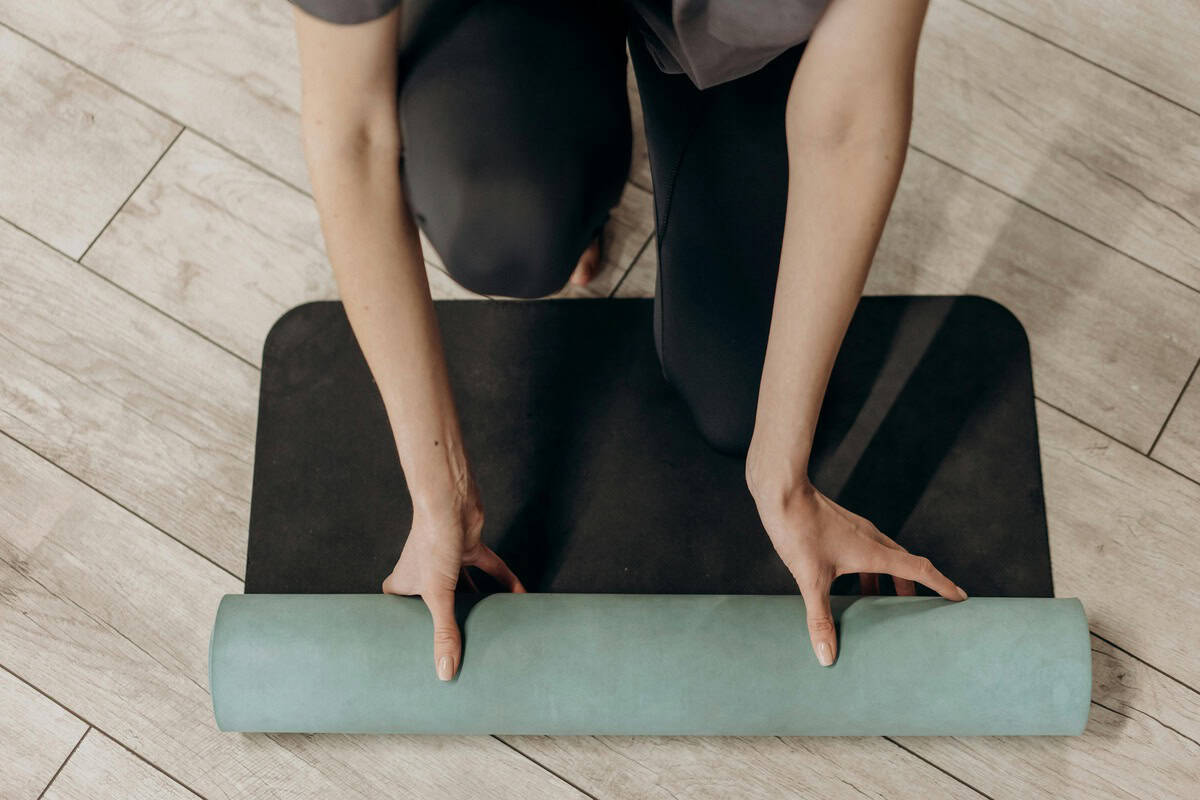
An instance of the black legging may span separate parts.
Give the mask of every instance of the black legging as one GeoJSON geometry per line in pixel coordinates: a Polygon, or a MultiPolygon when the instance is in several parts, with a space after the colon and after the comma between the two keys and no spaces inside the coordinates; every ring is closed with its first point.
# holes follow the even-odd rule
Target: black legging
{"type": "MultiPolygon", "coordinates": [[[[406,66],[399,107],[405,148],[404,179],[410,208],[452,275],[464,287],[487,295],[536,298],[559,290],[617,202],[630,167],[631,133],[625,82],[626,15],[619,3],[480,0],[406,66]]],[[[654,306],[655,342],[664,374],[688,404],[703,436],[720,451],[744,454],[752,433],[782,240],[787,181],[784,111],[789,85],[805,45],[798,45],[751,75],[700,92],[686,76],[661,73],[635,30],[627,37],[642,101],[655,196],[658,272],[654,306]]]]}

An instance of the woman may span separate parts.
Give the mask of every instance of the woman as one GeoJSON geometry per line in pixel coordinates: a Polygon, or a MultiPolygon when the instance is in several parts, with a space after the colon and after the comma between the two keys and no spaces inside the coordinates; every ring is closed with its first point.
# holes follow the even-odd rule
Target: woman
{"type": "Polygon", "coordinates": [[[687,402],[702,434],[719,450],[746,454],[745,478],[769,537],[803,593],[814,654],[822,665],[833,665],[838,647],[828,593],[835,576],[858,571],[864,592],[878,592],[878,574],[891,574],[899,594],[914,594],[914,580],[955,601],[966,595],[926,559],[910,554],[867,520],[837,505],[809,482],[807,457],[832,365],[859,298],[904,164],[910,127],[916,51],[927,0],[796,0],[642,0],[569,3],[521,0],[293,0],[302,71],[304,148],[328,253],[349,320],[382,394],[413,503],[413,526],[384,592],[421,596],[433,615],[435,672],[448,681],[461,663],[461,640],[454,616],[454,590],[464,565],[477,566],[517,593],[525,589],[503,560],[480,540],[484,517],[457,419],[418,239],[419,223],[458,282],[479,293],[523,297],[550,295],[570,280],[586,284],[598,262],[597,236],[624,183],[630,159],[630,123],[625,89],[626,33],[642,99],[655,193],[659,271],[655,302],[655,341],[664,374],[687,402]]]}

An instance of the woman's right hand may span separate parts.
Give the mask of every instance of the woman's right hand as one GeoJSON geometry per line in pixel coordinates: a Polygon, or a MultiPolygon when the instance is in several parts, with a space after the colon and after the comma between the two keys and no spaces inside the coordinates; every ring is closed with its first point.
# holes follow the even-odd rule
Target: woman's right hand
{"type": "Polygon", "coordinates": [[[399,559],[391,573],[382,583],[382,592],[399,595],[420,595],[431,613],[433,623],[435,668],[438,678],[447,682],[455,675],[461,663],[461,637],[455,615],[455,590],[460,573],[466,565],[478,567],[513,592],[526,592],[524,586],[502,559],[481,541],[484,516],[477,488],[471,478],[465,496],[426,508],[415,509],[412,527],[399,559]]]}

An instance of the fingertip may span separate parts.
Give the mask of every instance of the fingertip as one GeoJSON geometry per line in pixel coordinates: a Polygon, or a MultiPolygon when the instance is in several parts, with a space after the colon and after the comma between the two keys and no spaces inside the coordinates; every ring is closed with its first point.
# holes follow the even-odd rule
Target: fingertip
{"type": "Polygon", "coordinates": [[[834,661],[834,651],[832,645],[827,641],[821,641],[816,644],[815,650],[819,663],[824,667],[829,667],[833,665],[834,661]]]}
{"type": "Polygon", "coordinates": [[[454,677],[456,660],[451,654],[442,654],[438,660],[436,670],[439,680],[444,681],[449,681],[454,677]]]}
{"type": "Polygon", "coordinates": [[[955,588],[958,594],[958,600],[961,601],[968,599],[967,593],[961,587],[956,585],[955,588]]]}

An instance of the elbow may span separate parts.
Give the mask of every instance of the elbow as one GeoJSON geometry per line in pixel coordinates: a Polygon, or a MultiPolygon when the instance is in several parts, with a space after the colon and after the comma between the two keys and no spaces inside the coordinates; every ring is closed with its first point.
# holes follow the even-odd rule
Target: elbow
{"type": "Polygon", "coordinates": [[[397,121],[349,120],[330,121],[315,115],[303,116],[301,121],[303,149],[311,167],[318,164],[370,161],[398,161],[401,149],[401,141],[397,121]]]}
{"type": "Polygon", "coordinates": [[[861,101],[849,101],[835,108],[793,113],[790,107],[787,116],[786,134],[789,149],[818,150],[873,149],[898,145],[907,146],[912,120],[911,103],[884,103],[861,101]]]}
{"type": "Polygon", "coordinates": [[[786,105],[786,131],[789,148],[832,150],[859,147],[874,148],[902,143],[907,146],[913,115],[913,81],[881,80],[864,84],[834,86],[824,85],[819,92],[792,92],[786,105]]]}

